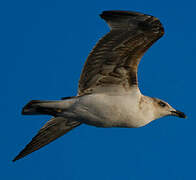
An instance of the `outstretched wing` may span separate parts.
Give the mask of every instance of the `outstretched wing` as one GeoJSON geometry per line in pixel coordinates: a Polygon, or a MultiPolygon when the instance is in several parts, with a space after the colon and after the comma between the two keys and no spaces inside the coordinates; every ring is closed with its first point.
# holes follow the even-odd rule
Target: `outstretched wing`
{"type": "Polygon", "coordinates": [[[111,31],[102,38],[98,42],[89,55],[84,66],[79,82],[79,86],[78,95],[94,92],[105,91],[102,89],[109,87],[112,92],[111,86],[113,88],[117,87],[117,89],[121,87],[128,89],[132,86],[138,84],[137,77],[137,69],[141,58],[147,49],[157,40],[164,34],[164,30],[159,20],[152,16],[134,12],[122,11],[104,11],[100,16],[107,22],[110,27],[111,31]]]}
{"type": "Polygon", "coordinates": [[[55,117],[50,120],[41,128],[37,134],[27,146],[12,160],[15,161],[22,158],[31,153],[39,149],[53,141],[59,137],[63,135],[71,130],[76,127],[80,125],[81,123],[77,121],[70,121],[66,119],[63,117],[55,117]]]}

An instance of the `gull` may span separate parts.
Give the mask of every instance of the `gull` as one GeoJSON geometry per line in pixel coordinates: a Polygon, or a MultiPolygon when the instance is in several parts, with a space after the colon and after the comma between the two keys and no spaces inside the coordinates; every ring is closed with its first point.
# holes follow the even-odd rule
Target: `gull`
{"type": "Polygon", "coordinates": [[[62,100],[52,101],[32,100],[22,110],[22,115],[49,115],[53,116],[39,131],[29,144],[12,160],[15,161],[43,147],[66,133],[82,124],[92,125],[92,126],[109,128],[110,127],[119,127],[136,128],[144,126],[156,119],[170,115],[182,118],[186,118],[185,114],[175,109],[166,102],[157,98],[149,97],[142,94],[138,86],[137,73],[139,62],[144,54],[152,44],[164,35],[164,29],[158,18],[148,15],[136,12],[126,11],[103,11],[100,17],[106,21],[110,28],[110,32],[100,39],[91,52],[88,57],[83,68],[79,82],[78,92],[77,96],[62,98],[62,100]]]}

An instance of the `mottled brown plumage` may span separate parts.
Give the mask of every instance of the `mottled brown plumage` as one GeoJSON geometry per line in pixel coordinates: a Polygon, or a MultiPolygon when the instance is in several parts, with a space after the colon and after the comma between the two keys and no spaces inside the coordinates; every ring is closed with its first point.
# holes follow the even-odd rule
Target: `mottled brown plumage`
{"type": "Polygon", "coordinates": [[[83,69],[79,83],[78,95],[85,94],[91,92],[97,92],[100,87],[117,86],[121,86],[125,88],[129,88],[133,85],[137,85],[137,71],[140,60],[147,49],[164,34],[164,30],[159,20],[155,17],[139,13],[123,11],[104,11],[100,16],[110,25],[111,31],[102,38],[98,42],[89,55],[83,69]]]}
{"type": "Polygon", "coordinates": [[[77,121],[71,121],[67,120],[63,117],[54,117],[49,121],[41,128],[37,134],[31,141],[13,160],[14,161],[15,161],[22,158],[27,155],[37,150],[53,141],[59,137],[63,135],[71,130],[76,127],[80,125],[81,123],[77,121]]]}
{"type": "MultiPolygon", "coordinates": [[[[102,38],[98,42],[89,55],[84,66],[79,82],[78,95],[77,97],[97,92],[104,92],[108,87],[110,91],[115,91],[115,85],[119,89],[129,90],[131,86],[137,86],[138,83],[137,78],[137,71],[140,60],[147,49],[164,34],[164,30],[159,20],[152,16],[134,12],[122,11],[104,11],[100,16],[107,22],[111,29],[111,31],[102,38]]],[[[32,140],[19,154],[13,161],[15,161],[37,150],[73,129],[81,124],[81,122],[72,120],[70,121],[63,117],[54,117],[44,125],[44,126],[32,140]]],[[[39,101],[33,101],[26,105],[22,114],[34,114],[38,113],[45,114],[49,114],[55,116],[60,112],[57,105],[53,105],[53,103],[48,102],[48,107],[46,100],[42,103],[39,101]]],[[[63,98],[64,100],[75,99],[69,97],[67,98],[63,98]]]]}

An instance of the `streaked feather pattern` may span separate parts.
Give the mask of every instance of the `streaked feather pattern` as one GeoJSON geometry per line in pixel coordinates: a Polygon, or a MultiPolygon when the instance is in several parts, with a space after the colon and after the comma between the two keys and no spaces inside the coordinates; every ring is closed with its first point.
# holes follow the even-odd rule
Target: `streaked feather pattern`
{"type": "Polygon", "coordinates": [[[100,91],[100,87],[116,86],[120,86],[126,89],[138,84],[137,79],[137,70],[140,60],[147,49],[164,34],[164,30],[159,20],[152,16],[139,13],[124,11],[104,11],[100,16],[107,22],[111,29],[111,31],[98,41],[98,42],[89,55],[86,62],[81,75],[79,83],[78,95],[89,93],[100,91]]]}

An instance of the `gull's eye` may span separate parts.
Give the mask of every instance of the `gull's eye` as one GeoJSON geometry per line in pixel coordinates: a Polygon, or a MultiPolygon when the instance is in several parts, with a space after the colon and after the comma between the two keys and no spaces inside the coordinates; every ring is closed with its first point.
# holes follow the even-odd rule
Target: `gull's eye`
{"type": "Polygon", "coordinates": [[[167,104],[163,102],[161,101],[160,100],[159,104],[161,107],[165,107],[166,105],[167,104]]]}

